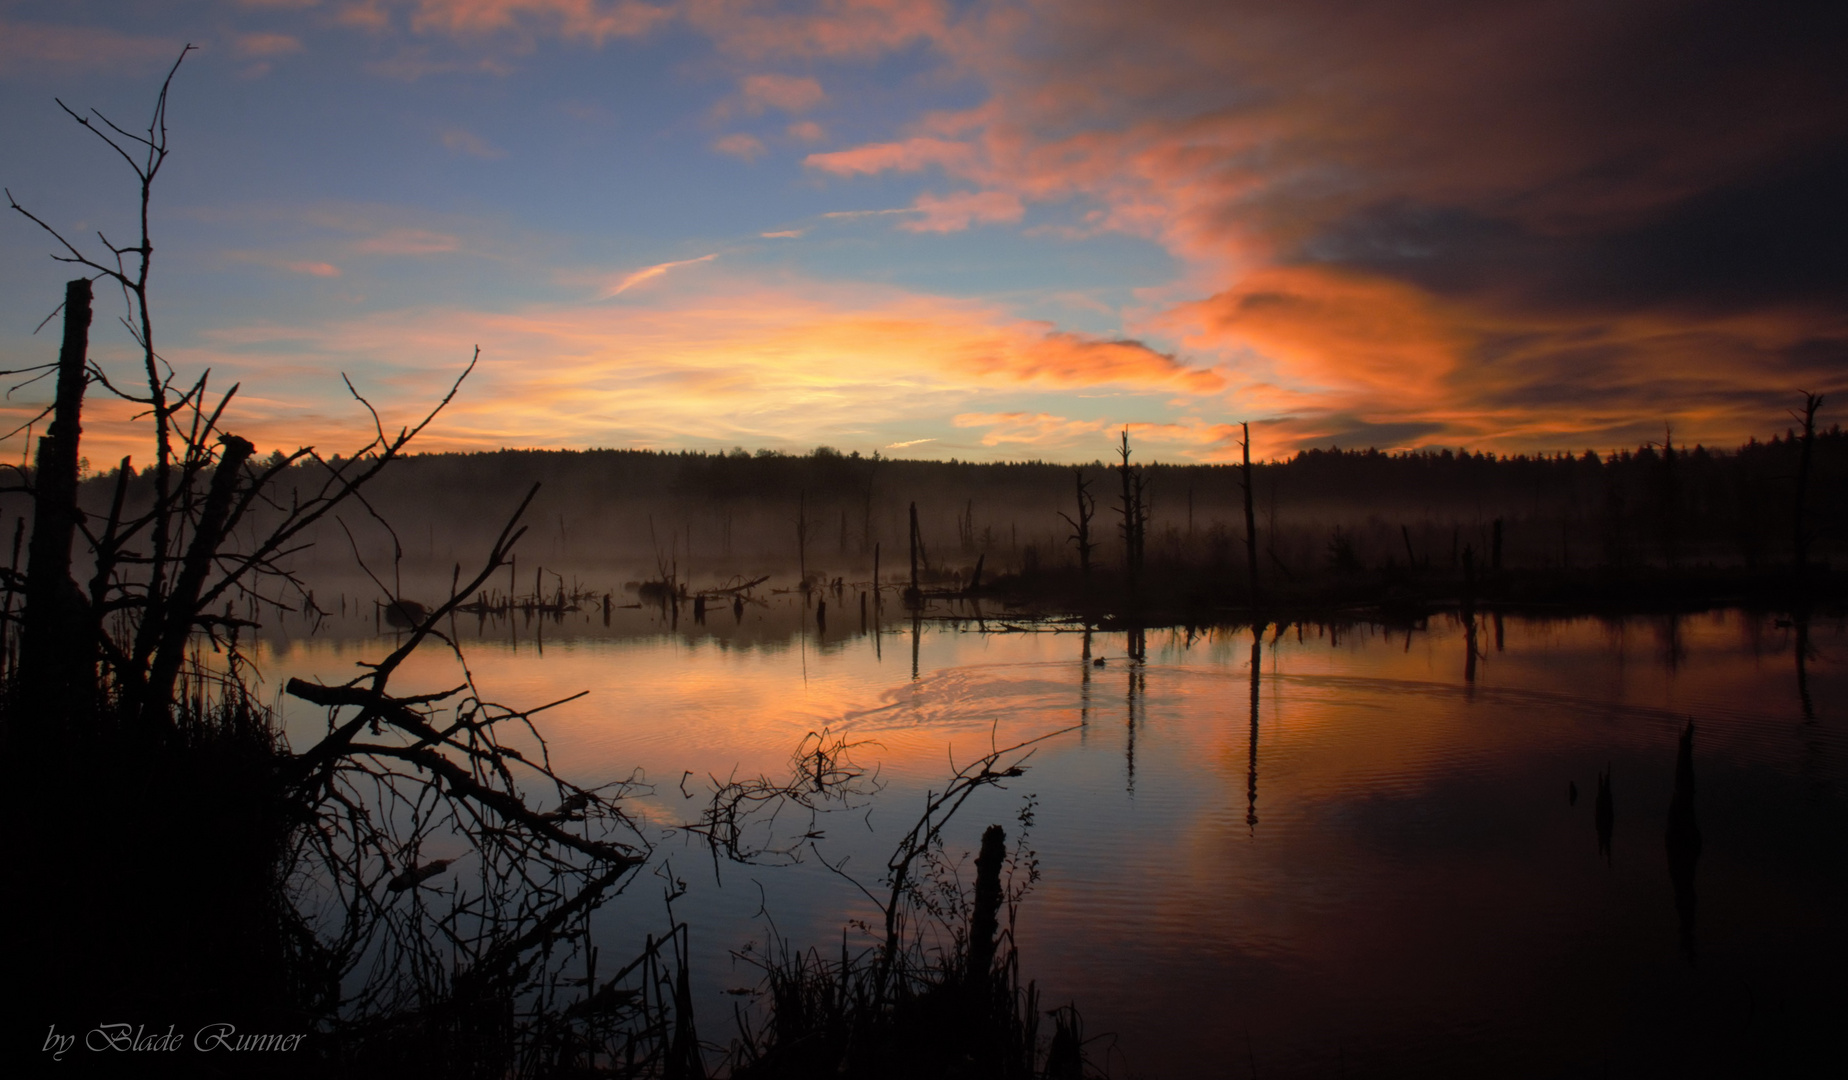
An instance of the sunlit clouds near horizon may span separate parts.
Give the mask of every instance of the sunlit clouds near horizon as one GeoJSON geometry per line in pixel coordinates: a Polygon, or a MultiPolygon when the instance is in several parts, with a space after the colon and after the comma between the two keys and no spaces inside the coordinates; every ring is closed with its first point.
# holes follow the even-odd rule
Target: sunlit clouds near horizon
{"type": "MultiPolygon", "coordinates": [[[[1663,437],[1724,447],[1784,429],[1798,390],[1848,395],[1848,13],[1838,7],[1650,0],[1612,4],[1217,0],[921,2],[901,0],[200,0],[0,2],[0,183],[73,238],[128,240],[135,210],[131,173],[53,101],[143,127],[161,76],[186,41],[200,46],[177,76],[169,121],[174,153],[153,194],[155,344],[177,371],[241,386],[227,423],[265,449],[311,443],[329,453],[364,439],[372,420],[348,394],[342,372],[395,424],[415,422],[481,346],[482,361],[422,448],[836,449],[939,458],[1097,460],[1123,427],[1157,460],[1230,460],[1245,420],[1261,457],[1313,446],[1607,451],[1663,437]]],[[[55,355],[55,325],[32,335],[70,275],[32,223],[12,213],[0,228],[0,364],[20,369],[55,355]]],[[[97,402],[86,421],[86,453],[96,464],[146,449],[128,407],[97,402]]],[[[94,331],[99,362],[132,376],[131,349],[105,292],[94,331]]],[[[41,383],[14,392],[3,411],[23,423],[48,393],[41,383]]]]}

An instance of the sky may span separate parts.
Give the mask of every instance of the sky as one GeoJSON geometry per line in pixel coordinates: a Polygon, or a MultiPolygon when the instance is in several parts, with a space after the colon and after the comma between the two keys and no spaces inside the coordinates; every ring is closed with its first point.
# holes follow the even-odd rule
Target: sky
{"type": "MultiPolygon", "coordinates": [[[[438,400],[479,346],[482,362],[420,444],[426,451],[515,447],[812,450],[971,460],[1099,460],[1126,425],[1141,456],[1168,461],[1236,460],[1242,421],[1261,459],[1312,446],[1600,452],[1662,439],[1725,446],[1785,429],[1802,390],[1848,396],[1848,5],[1639,0],[1270,0],[130,0],[0,0],[0,184],[79,246],[135,239],[134,173],[57,104],[144,130],[162,77],[190,42],[170,95],[169,156],[153,190],[155,345],[177,372],[238,391],[224,423],[265,450],[313,443],[325,454],[363,442],[373,423],[342,375],[396,428],[438,400]]],[[[12,211],[0,223],[0,366],[18,370],[54,358],[63,280],[54,240],[12,211]]],[[[84,446],[93,463],[149,452],[144,420],[93,387],[84,446]]],[[[112,376],[136,372],[120,296],[100,293],[93,355],[112,376]]],[[[0,402],[11,429],[45,404],[43,381],[0,402]]]]}

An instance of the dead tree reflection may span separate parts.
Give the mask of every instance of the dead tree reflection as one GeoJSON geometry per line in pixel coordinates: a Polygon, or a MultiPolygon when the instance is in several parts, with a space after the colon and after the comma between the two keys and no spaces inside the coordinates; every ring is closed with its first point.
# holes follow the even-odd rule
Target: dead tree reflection
{"type": "Polygon", "coordinates": [[[1262,641],[1265,625],[1260,623],[1252,628],[1253,638],[1250,651],[1249,702],[1249,739],[1247,788],[1248,808],[1245,820],[1253,836],[1258,819],[1255,807],[1257,799],[1257,777],[1262,641]]]}
{"type": "Polygon", "coordinates": [[[1803,718],[1806,724],[1815,724],[1816,714],[1809,686],[1807,666],[1813,648],[1810,638],[1810,620],[1807,613],[1799,613],[1793,618],[1795,645],[1796,684],[1803,718]]]}

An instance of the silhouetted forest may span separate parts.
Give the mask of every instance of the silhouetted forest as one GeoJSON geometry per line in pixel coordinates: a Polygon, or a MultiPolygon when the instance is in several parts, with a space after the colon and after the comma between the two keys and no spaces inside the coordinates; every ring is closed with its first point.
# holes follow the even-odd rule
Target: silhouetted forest
{"type": "MultiPolygon", "coordinates": [[[[585,577],[588,583],[657,578],[666,571],[695,583],[763,573],[868,579],[878,547],[882,581],[902,581],[907,573],[908,508],[916,504],[926,580],[965,581],[980,558],[989,578],[1077,567],[1079,555],[1070,524],[1075,479],[1083,479],[1097,500],[1089,537],[1093,562],[1106,574],[1126,561],[1118,465],[897,460],[841,454],[824,447],[808,455],[590,450],[424,454],[405,458],[372,482],[365,503],[319,524],[296,563],[350,570],[355,547],[375,567],[391,565],[394,532],[407,577],[445,576],[454,562],[469,562],[532,483],[541,482],[522,559],[585,577]]],[[[1805,532],[1809,562],[1823,569],[1840,557],[1848,534],[1848,441],[1838,425],[1815,432],[1801,518],[1797,509],[1803,438],[1795,429],[1730,450],[1655,444],[1613,454],[1514,455],[1442,451],[1310,450],[1250,470],[1260,576],[1281,583],[1421,571],[1456,571],[1467,558],[1484,571],[1764,571],[1791,566],[1798,530],[1805,532]]],[[[1138,468],[1144,505],[1140,556],[1154,569],[1241,572],[1246,560],[1240,469],[1234,465],[1148,463],[1138,468]]],[[[279,493],[318,486],[329,466],[311,461],[287,467],[276,479],[279,493]]],[[[115,493],[113,471],[86,480],[81,500],[100,514],[115,493]]],[[[127,487],[130,506],[153,495],[150,478],[139,475],[127,487]]]]}

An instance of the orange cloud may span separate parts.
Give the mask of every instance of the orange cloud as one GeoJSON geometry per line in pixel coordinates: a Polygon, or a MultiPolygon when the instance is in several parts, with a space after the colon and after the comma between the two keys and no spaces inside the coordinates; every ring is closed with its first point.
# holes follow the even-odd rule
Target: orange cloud
{"type": "Polygon", "coordinates": [[[1470,342],[1427,296],[1401,283],[1313,267],[1271,267],[1248,274],[1229,290],[1177,310],[1172,317],[1199,319],[1204,331],[1187,339],[1194,344],[1254,350],[1295,383],[1337,392],[1364,393],[1372,399],[1427,406],[1440,394],[1470,342]]]}
{"type": "MultiPolygon", "coordinates": [[[[675,290],[664,264],[628,275],[628,282],[666,280],[648,304],[541,305],[503,313],[437,307],[302,324],[254,323],[217,330],[186,346],[171,342],[166,351],[187,371],[211,366],[218,382],[244,381],[229,424],[264,447],[305,440],[332,449],[362,436],[370,420],[339,402],[339,372],[350,372],[391,421],[428,406],[479,343],[484,364],[428,441],[428,448],[584,445],[858,446],[864,450],[930,435],[930,429],[961,413],[1001,411],[982,404],[1009,394],[1095,389],[1172,395],[1210,386],[1214,378],[1131,342],[1099,342],[1056,333],[987,306],[873,287],[803,283],[774,289],[722,277],[675,290]]],[[[86,418],[86,452],[94,459],[138,450],[146,441],[139,425],[101,408],[86,418]]],[[[104,354],[100,362],[132,369],[132,359],[104,354]]]]}
{"type": "Polygon", "coordinates": [[[1127,429],[1142,460],[1166,450],[1200,461],[1231,460],[1237,456],[1241,430],[1238,425],[1192,418],[1179,421],[1150,422],[1107,419],[1077,420],[1046,413],[958,413],[952,421],[957,427],[986,429],[980,440],[983,446],[1026,446],[1038,451],[1105,458],[1121,432],[1127,429]]]}
{"type": "Polygon", "coordinates": [[[1182,393],[1211,395],[1225,388],[1224,378],[1215,372],[1192,367],[1133,340],[1101,340],[1058,331],[1048,331],[1034,338],[1010,340],[1006,349],[990,351],[971,350],[957,354],[956,362],[972,373],[985,378],[994,376],[1022,382],[1042,382],[1053,386],[1089,388],[1115,384],[1147,388],[1166,387],[1182,393]]]}
{"type": "Polygon", "coordinates": [[[705,263],[717,258],[717,253],[711,253],[697,258],[669,262],[653,265],[626,275],[602,293],[604,299],[617,296],[640,284],[659,277],[677,268],[705,263]]]}
{"type": "MultiPolygon", "coordinates": [[[[930,37],[951,72],[987,89],[979,106],[916,116],[893,137],[807,158],[815,171],[842,178],[935,170],[997,199],[988,220],[1021,220],[1011,205],[1056,204],[1067,216],[1036,228],[1073,239],[1114,231],[1153,239],[1185,262],[1182,278],[1144,299],[1169,309],[1137,316],[1141,325],[1220,359],[1242,378],[1226,392],[1230,407],[1271,416],[1301,439],[1485,442],[1523,450],[1584,438],[1627,438],[1636,417],[1668,411],[1712,440],[1740,439],[1778,417],[1767,396],[1795,385],[1841,385],[1844,330],[1831,245],[1814,237],[1838,229],[1839,139],[1848,128],[1848,95],[1801,92],[1840,64],[1801,18],[1765,17],[1718,29],[1663,6],[1589,23],[1542,12],[1409,0],[1411,8],[1367,10],[1321,0],[1291,6],[1158,0],[1145,7],[1076,0],[1060,5],[996,4],[968,10],[930,37]],[[1665,52],[1663,40],[1706,44],[1665,52]]],[[[905,229],[967,228],[983,215],[924,212],[905,229]]]]}

